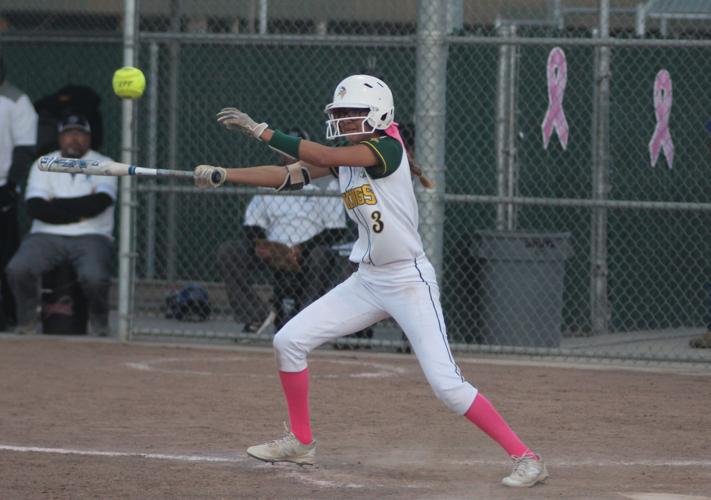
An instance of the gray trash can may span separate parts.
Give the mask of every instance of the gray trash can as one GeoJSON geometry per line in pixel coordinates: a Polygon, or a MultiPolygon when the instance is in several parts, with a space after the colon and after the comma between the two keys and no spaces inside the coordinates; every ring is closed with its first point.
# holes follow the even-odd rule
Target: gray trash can
{"type": "Polygon", "coordinates": [[[493,231],[477,231],[473,251],[480,264],[479,283],[480,288],[479,307],[479,336],[487,345],[552,347],[559,347],[561,338],[561,324],[565,267],[565,261],[572,253],[569,233],[548,233],[493,231]]]}

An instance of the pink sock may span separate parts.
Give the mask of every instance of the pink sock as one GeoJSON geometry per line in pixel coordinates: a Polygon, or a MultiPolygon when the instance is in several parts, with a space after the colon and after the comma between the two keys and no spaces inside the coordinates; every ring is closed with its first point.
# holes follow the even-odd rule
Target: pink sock
{"type": "Polygon", "coordinates": [[[465,414],[465,417],[477,426],[502,447],[511,456],[519,457],[529,455],[538,458],[519,438],[511,429],[503,418],[497,411],[487,398],[480,393],[478,393],[473,403],[465,414]]]}
{"type": "Polygon", "coordinates": [[[302,444],[310,444],[313,440],[310,425],[308,395],[309,375],[308,368],[298,372],[289,372],[279,371],[280,379],[287,403],[290,422],[291,431],[302,444]]]}

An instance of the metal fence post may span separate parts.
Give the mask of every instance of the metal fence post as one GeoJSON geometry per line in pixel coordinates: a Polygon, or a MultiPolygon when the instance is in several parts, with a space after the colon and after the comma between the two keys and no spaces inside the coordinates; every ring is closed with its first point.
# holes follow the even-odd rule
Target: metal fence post
{"type": "MultiPolygon", "coordinates": [[[[122,341],[129,340],[130,330],[130,321],[133,257],[132,229],[133,225],[132,176],[121,177],[120,188],[120,214],[119,249],[118,306],[118,338],[122,341]]],[[[135,54],[137,17],[136,0],[125,0],[124,8],[123,61],[124,66],[135,66],[136,58],[135,54]]],[[[133,129],[135,125],[134,114],[134,100],[124,99],[122,103],[121,157],[123,163],[132,163],[134,158],[133,129]]]]}
{"type": "MultiPolygon", "coordinates": [[[[507,153],[507,186],[506,188],[507,196],[512,197],[518,194],[518,174],[517,135],[517,116],[518,112],[517,91],[518,86],[517,77],[518,58],[519,52],[517,44],[511,44],[509,47],[508,58],[508,85],[507,89],[508,95],[508,104],[507,115],[508,131],[506,151],[507,153]]],[[[506,230],[514,230],[517,225],[517,207],[514,203],[507,204],[506,223],[506,230]]],[[[509,35],[513,42],[516,36],[516,25],[509,26],[509,35]]]]}
{"type": "MultiPolygon", "coordinates": [[[[592,195],[593,200],[606,200],[609,192],[608,180],[609,156],[610,47],[600,45],[596,50],[596,66],[594,72],[595,89],[593,134],[592,195]]],[[[593,208],[591,222],[591,322],[593,335],[608,333],[610,315],[608,299],[607,224],[607,209],[603,207],[593,208]]],[[[609,39],[609,0],[600,0],[599,13],[599,38],[609,39]]]]}
{"type": "Polygon", "coordinates": [[[417,65],[415,115],[417,158],[425,174],[432,178],[436,184],[434,190],[420,192],[419,200],[423,239],[430,259],[438,274],[442,266],[442,249],[444,214],[445,170],[444,158],[445,153],[446,77],[448,47],[445,39],[447,26],[447,0],[419,0],[417,10],[417,65]]]}
{"type": "Polygon", "coordinates": [[[259,0],[259,34],[263,35],[267,33],[268,25],[268,0],[259,0]]]}
{"type": "MultiPolygon", "coordinates": [[[[517,194],[518,190],[517,185],[518,171],[516,150],[517,94],[517,84],[516,80],[518,51],[516,44],[501,44],[498,51],[497,84],[496,139],[496,161],[497,195],[503,197],[511,197],[517,194]]],[[[497,204],[496,219],[496,230],[513,230],[516,226],[516,207],[513,203],[497,204]]],[[[500,36],[514,40],[516,33],[516,25],[501,25],[498,31],[500,36]]]]}
{"type": "MultiPolygon", "coordinates": [[[[157,156],[158,86],[158,75],[159,45],[155,42],[151,42],[149,51],[148,112],[147,151],[146,165],[152,167],[157,164],[157,156]]],[[[155,274],[156,224],[156,213],[157,203],[155,190],[147,193],[146,220],[146,247],[145,274],[146,278],[154,278],[155,274]]],[[[157,184],[153,178],[148,184],[153,188],[157,184]]]]}
{"type": "MultiPolygon", "coordinates": [[[[507,191],[507,171],[506,150],[508,142],[507,137],[509,133],[507,114],[508,109],[507,99],[510,94],[507,90],[510,79],[510,59],[508,54],[512,47],[507,44],[501,44],[498,49],[497,80],[496,131],[496,173],[497,195],[503,197],[509,195],[507,191]]],[[[496,205],[496,230],[506,230],[507,220],[507,205],[502,203],[496,205]]],[[[501,37],[509,37],[509,26],[504,25],[499,27],[498,32],[501,37]]]]}
{"type": "Polygon", "coordinates": [[[447,9],[447,33],[450,34],[460,32],[463,27],[463,19],[464,15],[463,8],[463,0],[448,0],[447,9]]]}
{"type": "MultiPolygon", "coordinates": [[[[180,41],[173,39],[170,43],[169,100],[168,147],[168,159],[167,164],[172,168],[176,168],[177,154],[178,88],[178,81],[180,50],[180,41]]],[[[167,215],[166,272],[168,281],[172,283],[176,280],[177,210],[177,200],[176,193],[171,189],[167,202],[167,215]]],[[[181,30],[181,0],[171,0],[171,31],[178,34],[181,30]]],[[[172,178],[169,182],[171,188],[175,188],[176,182],[172,178]]]]}

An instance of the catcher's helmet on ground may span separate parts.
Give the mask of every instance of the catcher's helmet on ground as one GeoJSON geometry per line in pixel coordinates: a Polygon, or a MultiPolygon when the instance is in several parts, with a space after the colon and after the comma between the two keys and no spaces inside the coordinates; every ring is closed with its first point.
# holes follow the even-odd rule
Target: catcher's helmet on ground
{"type": "Polygon", "coordinates": [[[188,321],[204,321],[208,319],[211,311],[208,294],[204,288],[194,284],[190,284],[178,291],[170,294],[166,298],[166,318],[171,318],[188,321]]]}

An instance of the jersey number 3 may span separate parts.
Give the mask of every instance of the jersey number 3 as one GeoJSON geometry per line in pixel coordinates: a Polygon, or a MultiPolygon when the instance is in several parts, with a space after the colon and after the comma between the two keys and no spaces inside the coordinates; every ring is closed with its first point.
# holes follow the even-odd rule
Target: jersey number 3
{"type": "Polygon", "coordinates": [[[375,211],[371,213],[371,219],[375,222],[372,227],[375,233],[379,233],[383,231],[384,225],[383,221],[381,219],[381,212],[379,211],[375,211]]]}

